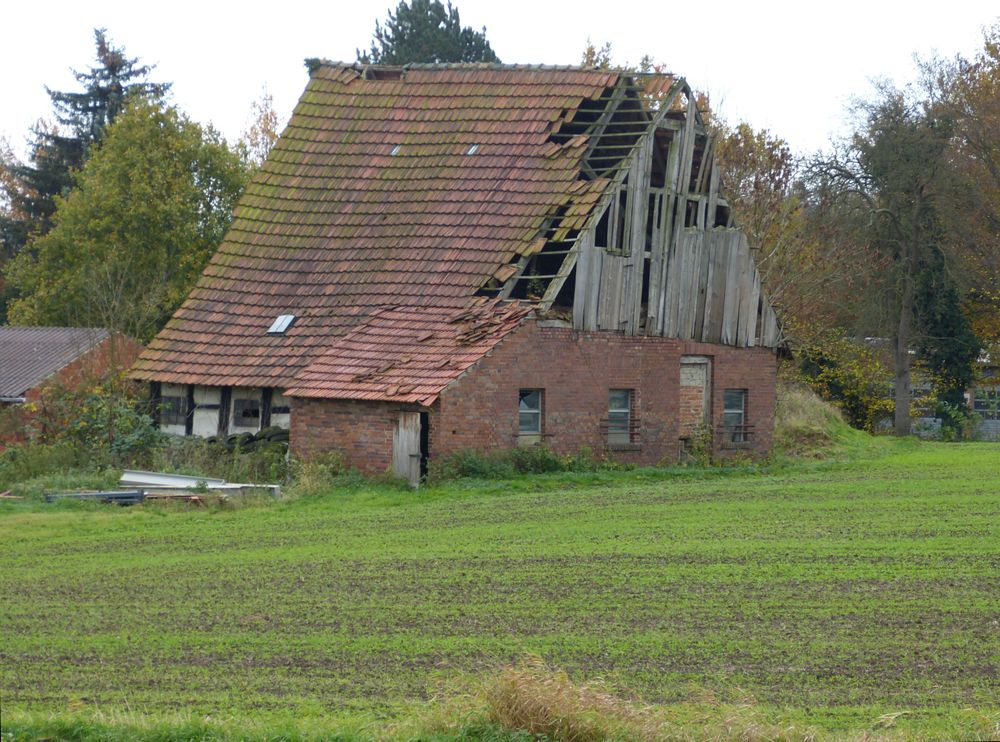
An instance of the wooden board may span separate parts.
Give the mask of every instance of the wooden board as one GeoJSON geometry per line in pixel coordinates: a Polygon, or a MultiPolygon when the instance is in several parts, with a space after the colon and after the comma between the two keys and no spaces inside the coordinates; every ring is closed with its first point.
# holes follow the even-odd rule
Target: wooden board
{"type": "Polygon", "coordinates": [[[396,476],[405,479],[413,486],[418,485],[420,480],[420,412],[400,412],[394,428],[392,460],[393,471],[396,476]]]}

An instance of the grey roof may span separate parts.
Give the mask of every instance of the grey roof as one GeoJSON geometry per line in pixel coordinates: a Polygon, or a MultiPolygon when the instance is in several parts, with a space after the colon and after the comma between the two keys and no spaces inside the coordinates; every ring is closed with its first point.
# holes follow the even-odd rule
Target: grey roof
{"type": "Polygon", "coordinates": [[[108,338],[108,333],[105,329],[91,328],[43,327],[18,327],[0,326],[0,398],[18,398],[108,338]]]}

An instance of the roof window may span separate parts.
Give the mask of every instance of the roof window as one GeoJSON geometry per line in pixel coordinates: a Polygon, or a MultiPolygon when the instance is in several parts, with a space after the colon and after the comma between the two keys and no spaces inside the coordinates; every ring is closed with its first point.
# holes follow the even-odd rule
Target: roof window
{"type": "Polygon", "coordinates": [[[475,155],[479,148],[479,144],[477,143],[472,145],[471,145],[467,152],[465,153],[468,155],[475,155]]]}
{"type": "Polygon", "coordinates": [[[291,314],[284,314],[277,317],[267,331],[267,334],[272,335],[283,335],[290,327],[296,318],[296,316],[291,314]]]}
{"type": "Polygon", "coordinates": [[[393,148],[390,153],[391,157],[396,155],[400,152],[401,146],[402,145],[398,144],[393,147],[393,148]]]}

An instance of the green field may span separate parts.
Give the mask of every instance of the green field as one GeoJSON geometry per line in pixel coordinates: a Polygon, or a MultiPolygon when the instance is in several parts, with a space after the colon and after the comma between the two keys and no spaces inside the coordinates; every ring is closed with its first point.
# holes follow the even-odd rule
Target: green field
{"type": "Polygon", "coordinates": [[[0,698],[7,737],[45,728],[42,719],[93,718],[94,714],[226,719],[290,719],[291,728],[321,719],[333,731],[345,718],[387,719],[531,654],[581,680],[600,678],[619,695],[669,709],[751,704],[767,720],[836,737],[877,731],[904,737],[988,737],[1000,731],[1000,446],[931,444],[903,440],[848,461],[798,463],[781,468],[647,471],[547,475],[500,482],[455,482],[412,493],[377,485],[337,494],[228,509],[0,503],[0,698]]]}

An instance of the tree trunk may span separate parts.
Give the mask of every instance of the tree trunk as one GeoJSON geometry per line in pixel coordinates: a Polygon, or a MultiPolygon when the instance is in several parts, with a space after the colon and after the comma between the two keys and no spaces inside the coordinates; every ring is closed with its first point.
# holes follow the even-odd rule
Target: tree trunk
{"type": "MultiPolygon", "coordinates": [[[[894,431],[897,436],[907,436],[911,434],[910,402],[911,394],[911,381],[909,347],[910,326],[910,319],[912,311],[912,295],[910,301],[910,314],[902,306],[899,324],[894,339],[895,390],[894,395],[895,406],[894,413],[894,431]]],[[[904,296],[907,291],[904,286],[904,296]]]]}
{"type": "Polygon", "coordinates": [[[911,400],[911,370],[910,345],[914,312],[915,285],[919,267],[917,259],[921,235],[919,218],[923,200],[918,198],[913,206],[912,233],[903,248],[905,252],[903,258],[900,279],[902,283],[898,308],[899,313],[897,326],[894,335],[894,362],[895,378],[894,401],[894,431],[897,436],[907,436],[911,434],[910,404],[911,400]]]}

